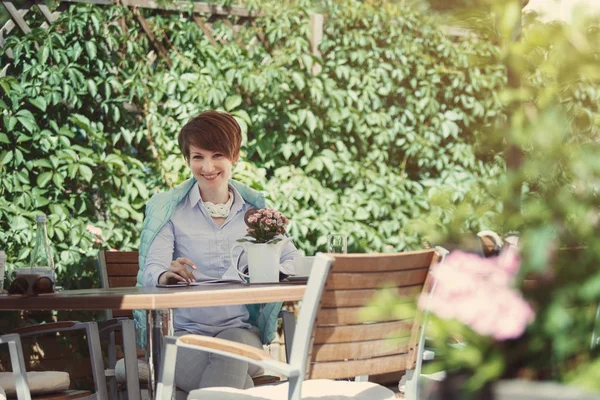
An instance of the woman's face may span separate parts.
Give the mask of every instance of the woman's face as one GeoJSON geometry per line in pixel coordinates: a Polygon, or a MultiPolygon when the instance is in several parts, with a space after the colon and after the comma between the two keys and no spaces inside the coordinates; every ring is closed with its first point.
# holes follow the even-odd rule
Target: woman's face
{"type": "Polygon", "coordinates": [[[205,193],[227,187],[230,178],[232,174],[233,163],[237,162],[237,158],[233,160],[228,159],[222,152],[215,152],[190,145],[189,149],[190,151],[189,166],[200,187],[201,193],[205,193]]]}

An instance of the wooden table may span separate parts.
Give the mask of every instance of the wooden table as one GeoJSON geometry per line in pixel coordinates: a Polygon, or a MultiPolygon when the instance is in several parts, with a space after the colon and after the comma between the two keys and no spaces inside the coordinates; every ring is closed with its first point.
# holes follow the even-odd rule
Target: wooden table
{"type": "Polygon", "coordinates": [[[122,310],[147,310],[148,348],[147,352],[150,370],[149,389],[153,392],[157,377],[162,343],[162,329],[155,327],[153,321],[159,320],[161,310],[169,310],[168,331],[172,333],[172,309],[179,308],[232,305],[237,304],[253,304],[283,301],[297,301],[303,298],[306,285],[302,283],[288,283],[256,284],[229,283],[225,284],[211,284],[196,286],[187,286],[179,288],[135,287],[77,290],[68,290],[56,293],[27,297],[16,295],[0,295],[0,310],[101,310],[105,309],[122,310]]]}

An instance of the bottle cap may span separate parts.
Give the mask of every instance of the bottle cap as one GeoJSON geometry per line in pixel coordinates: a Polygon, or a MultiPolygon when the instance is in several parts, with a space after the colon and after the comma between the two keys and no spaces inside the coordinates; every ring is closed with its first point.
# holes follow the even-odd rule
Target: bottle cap
{"type": "Polygon", "coordinates": [[[36,222],[46,222],[47,220],[47,218],[45,214],[37,214],[36,217],[36,222]]]}

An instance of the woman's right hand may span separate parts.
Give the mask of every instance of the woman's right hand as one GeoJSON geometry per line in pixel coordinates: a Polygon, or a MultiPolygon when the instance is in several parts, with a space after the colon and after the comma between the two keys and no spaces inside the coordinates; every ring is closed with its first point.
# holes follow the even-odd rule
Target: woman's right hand
{"type": "Polygon", "coordinates": [[[173,261],[172,261],[167,271],[161,274],[159,278],[159,284],[174,284],[178,282],[193,282],[196,280],[193,274],[186,266],[188,266],[195,270],[196,268],[195,264],[189,259],[184,257],[180,257],[173,261]]]}

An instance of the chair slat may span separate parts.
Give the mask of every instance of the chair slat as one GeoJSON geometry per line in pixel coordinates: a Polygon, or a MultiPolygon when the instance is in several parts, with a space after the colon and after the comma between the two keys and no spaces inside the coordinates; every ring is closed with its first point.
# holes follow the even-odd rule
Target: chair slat
{"type": "MultiPolygon", "coordinates": [[[[321,305],[325,307],[355,307],[365,305],[372,301],[374,296],[378,291],[378,289],[360,289],[358,290],[325,290],[322,296],[321,305]]],[[[422,290],[422,286],[420,283],[419,285],[409,286],[394,289],[396,294],[401,297],[406,296],[414,299],[422,290]]]]}
{"type": "Polygon", "coordinates": [[[133,315],[131,310],[112,310],[113,317],[115,318],[122,317],[133,318],[133,315]]]}
{"type": "Polygon", "coordinates": [[[377,323],[326,327],[317,327],[315,331],[314,344],[351,342],[363,340],[374,340],[395,337],[402,337],[410,335],[412,324],[412,320],[406,321],[398,321],[377,323]]]}
{"type": "Polygon", "coordinates": [[[328,379],[346,378],[364,375],[373,375],[396,371],[403,370],[407,359],[407,354],[396,355],[383,357],[379,357],[361,360],[355,360],[331,362],[320,362],[311,364],[311,369],[308,375],[309,379],[330,378],[328,379]]]}
{"type": "Polygon", "coordinates": [[[407,354],[409,337],[395,339],[385,339],[370,341],[365,341],[350,343],[342,343],[317,345],[313,347],[312,358],[312,362],[335,361],[341,361],[355,359],[360,359],[393,355],[398,354],[407,354]]]}
{"type": "Polygon", "coordinates": [[[136,277],[134,276],[130,276],[122,277],[124,276],[120,277],[109,277],[108,279],[109,283],[109,287],[113,288],[122,287],[131,287],[136,285],[136,277]]]}
{"type": "Polygon", "coordinates": [[[374,272],[395,271],[426,267],[430,266],[436,249],[428,249],[417,251],[393,254],[385,253],[376,254],[368,253],[340,255],[334,254],[336,260],[332,268],[332,272],[374,272]]]}
{"type": "Polygon", "coordinates": [[[136,251],[106,251],[105,254],[106,262],[107,264],[122,263],[133,263],[138,264],[138,256],[140,254],[136,251]]]}
{"type": "Polygon", "coordinates": [[[137,276],[139,268],[137,263],[117,264],[112,263],[107,265],[107,273],[109,277],[118,276],[137,276]]]}
{"type": "Polygon", "coordinates": [[[335,273],[331,274],[330,278],[327,282],[326,286],[326,290],[366,289],[377,288],[384,286],[410,286],[424,283],[430,268],[426,267],[407,271],[377,272],[351,273],[335,273]]]}
{"type": "Polygon", "coordinates": [[[91,392],[86,390],[69,390],[59,393],[49,394],[36,396],[34,400],[71,400],[83,398],[88,398],[91,394],[91,392]]]}
{"type": "Polygon", "coordinates": [[[316,322],[317,326],[332,325],[345,325],[358,324],[368,322],[379,322],[397,320],[406,320],[414,317],[414,310],[405,309],[403,315],[394,315],[383,317],[379,315],[379,311],[377,307],[350,307],[348,308],[321,308],[318,314],[316,322]]]}

